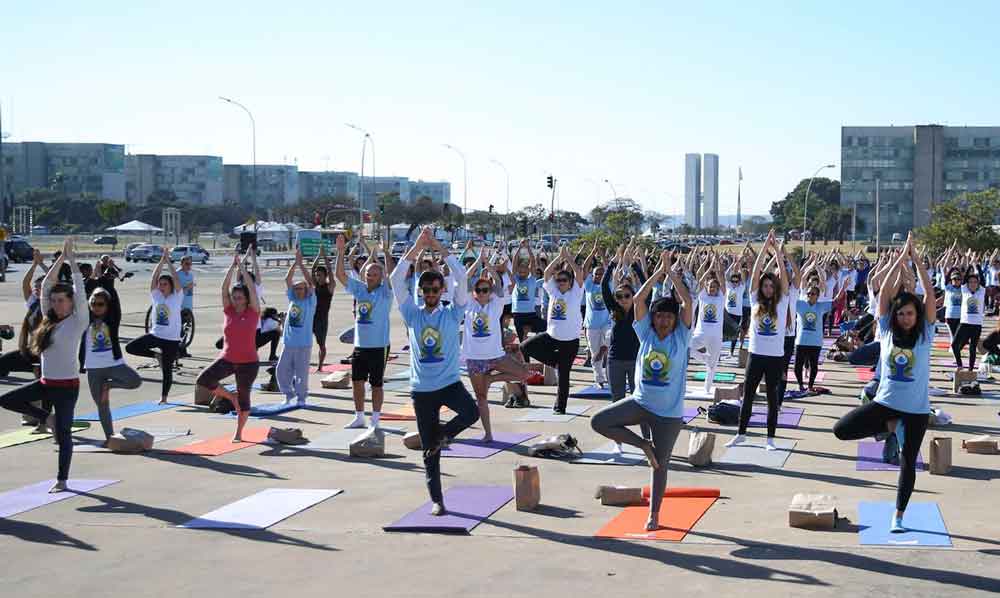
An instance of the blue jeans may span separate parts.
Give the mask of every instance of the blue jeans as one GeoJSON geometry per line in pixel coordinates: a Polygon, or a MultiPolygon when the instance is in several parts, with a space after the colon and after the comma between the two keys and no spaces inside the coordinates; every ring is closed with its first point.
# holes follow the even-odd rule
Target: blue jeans
{"type": "Polygon", "coordinates": [[[440,476],[440,451],[434,451],[432,455],[428,455],[428,450],[437,447],[443,437],[450,440],[475,423],[479,418],[478,405],[461,381],[437,390],[420,392],[410,391],[419,434],[424,452],[424,461],[426,484],[432,501],[440,503],[443,499],[440,476]],[[440,411],[443,405],[458,414],[441,427],[440,421],[440,411]]]}

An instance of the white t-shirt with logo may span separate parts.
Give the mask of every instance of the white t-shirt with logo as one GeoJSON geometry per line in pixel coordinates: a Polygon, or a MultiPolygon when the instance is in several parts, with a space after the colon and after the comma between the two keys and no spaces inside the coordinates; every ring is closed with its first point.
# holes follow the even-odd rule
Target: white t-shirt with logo
{"type": "Polygon", "coordinates": [[[698,294],[697,300],[700,306],[698,317],[694,332],[694,336],[706,335],[712,337],[721,337],[723,332],[722,325],[723,319],[724,307],[727,298],[725,293],[720,291],[715,295],[710,295],[707,291],[703,291],[698,294]]]}
{"type": "Polygon", "coordinates": [[[183,290],[178,289],[170,295],[165,297],[158,289],[151,292],[152,309],[151,318],[151,331],[154,336],[166,340],[181,340],[181,312],[184,295],[183,290]]]}
{"type": "Polygon", "coordinates": [[[465,306],[464,329],[462,351],[463,356],[467,359],[482,360],[497,359],[505,355],[502,343],[502,334],[500,319],[504,309],[504,299],[495,296],[484,306],[474,299],[468,301],[465,306]]]}
{"type": "Polygon", "coordinates": [[[983,317],[985,294],[985,289],[981,285],[974,294],[966,285],[962,285],[962,301],[960,317],[960,323],[974,325],[982,325],[983,321],[983,317]]]}
{"type": "Polygon", "coordinates": [[[101,320],[95,320],[89,324],[84,333],[85,353],[85,368],[90,369],[96,369],[113,367],[125,363],[124,358],[115,359],[113,352],[110,327],[101,320]]]}
{"type": "Polygon", "coordinates": [[[749,350],[751,354],[766,356],[783,356],[786,325],[789,297],[786,293],[776,305],[776,318],[772,317],[763,313],[760,304],[755,303],[752,307],[749,331],[749,350]]]}
{"type": "Polygon", "coordinates": [[[742,316],[743,300],[745,290],[745,286],[742,282],[735,285],[728,281],[726,283],[726,311],[730,314],[738,317],[742,316]]]}
{"type": "Polygon", "coordinates": [[[560,291],[554,277],[545,281],[543,287],[549,296],[547,326],[547,332],[552,338],[562,341],[569,341],[579,339],[582,328],[582,316],[580,307],[584,298],[584,288],[573,281],[567,294],[560,291]]]}

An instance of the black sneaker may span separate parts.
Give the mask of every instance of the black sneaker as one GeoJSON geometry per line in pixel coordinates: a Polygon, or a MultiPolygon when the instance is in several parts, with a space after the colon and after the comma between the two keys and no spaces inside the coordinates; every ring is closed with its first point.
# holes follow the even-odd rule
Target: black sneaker
{"type": "Polygon", "coordinates": [[[529,398],[525,395],[516,395],[515,402],[514,406],[518,408],[526,408],[531,406],[529,398]]]}
{"type": "Polygon", "coordinates": [[[554,414],[565,415],[566,413],[565,408],[561,408],[557,406],[553,406],[553,412],[554,414]]]}
{"type": "Polygon", "coordinates": [[[507,400],[504,404],[505,409],[506,408],[512,408],[516,407],[516,399],[517,399],[516,395],[513,395],[513,394],[508,396],[507,400]]]}

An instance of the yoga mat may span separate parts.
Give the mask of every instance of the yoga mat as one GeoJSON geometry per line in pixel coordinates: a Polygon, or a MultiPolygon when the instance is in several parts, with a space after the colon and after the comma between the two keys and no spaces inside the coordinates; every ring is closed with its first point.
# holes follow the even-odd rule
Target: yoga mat
{"type": "Polygon", "coordinates": [[[765,449],[764,439],[757,439],[753,442],[747,440],[743,444],[727,448],[718,462],[729,464],[752,465],[762,467],[779,469],[783,467],[796,443],[794,440],[775,438],[775,443],[777,450],[769,451],[765,449]]]}
{"type": "MultiPolygon", "coordinates": [[[[173,403],[160,404],[154,401],[152,402],[144,402],[121,406],[111,410],[112,419],[116,421],[128,418],[147,414],[175,408],[181,405],[173,403]]],[[[81,421],[100,421],[98,412],[93,412],[76,418],[81,421]]]]}
{"type": "Polygon", "coordinates": [[[243,442],[237,443],[232,443],[232,435],[226,435],[201,441],[168,451],[175,454],[188,454],[204,456],[219,456],[262,443],[266,440],[270,427],[264,427],[256,428],[248,427],[243,430],[243,442]]]}
{"type": "Polygon", "coordinates": [[[269,488],[184,523],[177,527],[193,529],[265,529],[287,518],[341,493],[341,489],[297,489],[269,488]]]}
{"type": "Polygon", "coordinates": [[[610,388],[602,388],[596,385],[592,385],[570,393],[568,397],[579,398],[605,398],[610,399],[610,388]]]}
{"type": "Polygon", "coordinates": [[[251,408],[250,415],[255,416],[262,416],[275,415],[301,408],[298,404],[294,402],[289,404],[282,402],[277,403],[272,403],[257,405],[253,405],[251,408]]]}
{"type": "Polygon", "coordinates": [[[787,390],[784,397],[786,400],[791,399],[797,399],[806,397],[812,394],[807,390],[787,390]]]}
{"type": "Polygon", "coordinates": [[[382,528],[386,531],[433,532],[442,533],[468,533],[483,520],[491,515],[515,497],[511,485],[504,486],[460,486],[451,488],[444,493],[444,504],[448,512],[442,516],[430,516],[431,503],[427,502],[417,509],[391,524],[382,528]]]}
{"type": "Polygon", "coordinates": [[[343,364],[336,363],[332,364],[325,364],[321,369],[317,368],[312,370],[311,373],[332,373],[346,371],[351,371],[352,367],[352,364],[343,364]]]}
{"type": "Polygon", "coordinates": [[[310,440],[306,445],[297,445],[310,450],[329,451],[345,451],[349,449],[350,443],[360,436],[366,433],[366,429],[356,429],[343,429],[330,431],[310,440]]]}
{"type": "Polygon", "coordinates": [[[574,358],[573,365],[576,366],[583,366],[583,365],[586,361],[586,357],[582,356],[577,356],[579,357],[574,358]]]}
{"type": "MultiPolygon", "coordinates": [[[[383,411],[380,417],[382,421],[415,421],[416,417],[412,404],[404,404],[391,411],[383,411]]],[[[447,407],[442,407],[440,411],[440,417],[443,419],[451,419],[456,414],[447,407]]]]}
{"type": "Polygon", "coordinates": [[[928,503],[910,502],[904,514],[903,524],[908,531],[896,534],[888,532],[896,504],[889,502],[861,502],[858,509],[860,530],[859,539],[861,545],[916,546],[953,546],[937,503],[928,503]]]}
{"type": "MultiPolygon", "coordinates": [[[[787,406],[782,406],[778,414],[777,427],[782,428],[797,428],[804,413],[805,409],[787,406]]],[[[748,424],[749,427],[766,427],[767,413],[767,408],[755,406],[748,424]]]]}
{"type": "Polygon", "coordinates": [[[355,331],[353,326],[343,331],[339,336],[339,342],[346,344],[354,344],[355,331]]]}
{"type": "Polygon", "coordinates": [[[705,393],[703,389],[698,389],[694,390],[688,389],[685,394],[685,400],[689,399],[694,400],[714,400],[715,391],[709,393],[705,393]]]}
{"type": "Polygon", "coordinates": [[[554,422],[565,423],[588,411],[590,407],[583,405],[567,405],[565,414],[557,414],[552,412],[550,408],[539,407],[527,409],[525,414],[513,421],[518,422],[554,422]]]}
{"type": "MultiPolygon", "coordinates": [[[[33,433],[35,429],[34,425],[30,427],[26,426],[20,429],[5,433],[0,435],[0,448],[6,448],[45,439],[51,439],[53,435],[49,433],[39,434],[33,433]]],[[[90,422],[74,421],[72,428],[72,432],[77,432],[90,428],[90,422]]]]}
{"type": "MultiPolygon", "coordinates": [[[[885,442],[869,441],[860,441],[857,447],[857,454],[856,471],[898,471],[900,466],[882,461],[882,453],[885,442]]],[[[917,459],[916,470],[920,471],[925,469],[922,455],[918,453],[917,459]]]]}
{"type": "Polygon", "coordinates": [[[874,373],[869,368],[866,367],[862,368],[855,368],[856,377],[858,381],[863,382],[867,382],[871,381],[874,377],[874,373]]]}
{"type": "Polygon", "coordinates": [[[67,483],[69,490],[49,495],[48,491],[55,482],[54,478],[0,494],[0,519],[7,518],[49,504],[73,497],[82,492],[86,493],[118,482],[118,480],[69,479],[67,483]]]}
{"type": "MultiPolygon", "coordinates": [[[[789,383],[794,383],[792,382],[796,380],[794,368],[787,371],[787,379],[789,383]]],[[[825,380],[825,376],[826,372],[817,372],[815,382],[822,382],[825,380]]],[[[808,373],[805,371],[803,371],[803,382],[808,384],[808,373]]]]}
{"type": "Polygon", "coordinates": [[[534,433],[495,432],[492,441],[487,443],[480,439],[460,438],[453,439],[449,447],[441,451],[441,456],[446,457],[483,459],[538,436],[534,433]]]}
{"type": "Polygon", "coordinates": [[[682,423],[686,424],[698,417],[700,413],[697,407],[684,407],[682,418],[682,423]]]}
{"type": "MultiPolygon", "coordinates": [[[[154,437],[154,444],[164,441],[185,436],[190,435],[190,429],[162,426],[157,427],[145,427],[141,429],[154,437]]],[[[78,438],[74,438],[74,453],[111,453],[111,451],[102,445],[104,439],[78,438]]],[[[58,452],[58,447],[54,445],[53,450],[58,452]]]]}
{"type": "MultiPolygon", "coordinates": [[[[259,382],[255,382],[250,389],[252,390],[263,392],[271,392],[276,393],[279,391],[267,391],[263,389],[263,384],[259,382]]],[[[227,384],[222,386],[229,392],[232,393],[237,393],[237,388],[236,384],[227,384]]]]}
{"type": "MultiPolygon", "coordinates": [[[[731,382],[735,381],[736,376],[734,373],[724,372],[716,372],[713,381],[716,382],[731,382]]],[[[706,376],[706,372],[698,372],[694,374],[694,381],[705,381],[706,376]]]]}
{"type": "Polygon", "coordinates": [[[579,457],[568,462],[575,464],[606,465],[647,465],[647,460],[644,453],[640,449],[623,443],[621,452],[618,451],[615,442],[611,441],[592,451],[585,452],[579,457]]]}
{"type": "MultiPolygon", "coordinates": [[[[687,492],[682,492],[677,496],[673,496],[669,487],[664,496],[659,514],[659,529],[654,531],[646,531],[645,526],[649,512],[648,505],[628,506],[623,511],[595,533],[595,537],[623,539],[641,539],[680,542],[714,503],[719,495],[719,490],[703,489],[705,496],[689,496],[687,492]]],[[[681,490],[703,490],[701,489],[677,489],[681,490]]]]}

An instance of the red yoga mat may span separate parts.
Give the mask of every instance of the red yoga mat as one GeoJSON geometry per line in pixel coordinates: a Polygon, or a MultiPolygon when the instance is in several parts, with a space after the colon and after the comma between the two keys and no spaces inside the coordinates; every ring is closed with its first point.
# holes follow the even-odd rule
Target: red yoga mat
{"type": "MultiPolygon", "coordinates": [[[[651,532],[644,529],[648,514],[648,505],[629,506],[596,533],[595,537],[623,539],[639,539],[669,541],[681,541],[718,498],[720,493],[718,489],[698,488],[668,488],[661,506],[659,517],[659,529],[651,532]]],[[[648,488],[644,488],[644,494],[648,494],[648,488]]]]}
{"type": "Polygon", "coordinates": [[[867,382],[871,381],[874,377],[874,372],[867,368],[855,368],[857,380],[863,382],[867,382]]]}
{"type": "Polygon", "coordinates": [[[229,453],[262,443],[267,439],[270,427],[262,427],[258,428],[245,428],[243,432],[243,442],[237,443],[232,443],[232,436],[228,435],[201,441],[171,450],[172,453],[190,454],[204,456],[218,456],[229,453]]]}

